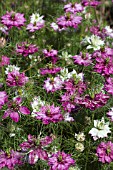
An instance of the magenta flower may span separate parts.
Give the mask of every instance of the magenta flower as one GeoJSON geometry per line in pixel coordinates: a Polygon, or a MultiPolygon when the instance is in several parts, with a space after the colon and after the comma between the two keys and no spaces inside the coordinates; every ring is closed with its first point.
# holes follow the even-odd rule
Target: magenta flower
{"type": "Polygon", "coordinates": [[[108,76],[112,74],[113,74],[113,58],[111,54],[109,49],[107,49],[103,52],[99,51],[94,52],[92,56],[93,57],[97,58],[96,59],[96,63],[94,67],[94,70],[104,76],[108,76]]]}
{"type": "Polygon", "coordinates": [[[82,5],[85,6],[91,6],[95,7],[101,4],[100,3],[100,2],[95,0],[82,0],[82,5]]]}
{"type": "Polygon", "coordinates": [[[30,114],[30,110],[25,106],[21,106],[22,100],[22,98],[18,97],[17,97],[12,100],[14,101],[10,101],[6,104],[8,105],[8,109],[4,112],[4,114],[2,118],[5,119],[9,116],[10,116],[10,117],[14,122],[18,122],[20,118],[20,115],[19,114],[21,113],[25,115],[26,115],[30,114]]]}
{"type": "Polygon", "coordinates": [[[7,28],[8,26],[8,29],[12,28],[13,26],[19,28],[25,24],[23,23],[27,20],[24,18],[24,14],[16,13],[12,11],[11,12],[7,12],[6,14],[1,17],[1,23],[5,25],[7,28]]]}
{"type": "Polygon", "coordinates": [[[113,161],[113,143],[110,141],[106,142],[105,144],[105,142],[101,142],[97,148],[96,150],[97,152],[96,156],[97,154],[98,157],[100,162],[105,163],[109,163],[113,161]]]}
{"type": "Polygon", "coordinates": [[[85,95],[84,97],[78,98],[76,100],[76,96],[75,98],[75,102],[78,104],[85,106],[85,107],[90,109],[93,110],[94,110],[105,105],[107,102],[109,98],[109,96],[101,92],[98,94],[93,95],[95,96],[85,95]]]}
{"type": "Polygon", "coordinates": [[[10,64],[10,58],[9,58],[6,56],[1,56],[1,58],[0,67],[5,66],[10,64]]]}
{"type": "Polygon", "coordinates": [[[86,55],[82,54],[82,52],[79,53],[81,54],[73,56],[72,58],[74,59],[74,63],[77,64],[87,66],[91,64],[92,63],[91,56],[89,53],[84,54],[86,55]]]}
{"type": "Polygon", "coordinates": [[[68,14],[68,13],[64,16],[59,17],[61,18],[57,18],[57,24],[59,27],[60,28],[65,28],[70,27],[77,28],[80,23],[81,23],[82,19],[82,17],[81,16],[77,16],[74,14],[68,14]]]}
{"type": "Polygon", "coordinates": [[[22,154],[16,151],[12,150],[11,149],[10,153],[7,153],[3,151],[0,151],[0,169],[4,168],[5,167],[6,167],[11,170],[14,170],[16,165],[22,165],[22,160],[23,156],[21,155],[22,154]]]}
{"type": "Polygon", "coordinates": [[[5,91],[0,91],[0,110],[4,104],[8,101],[8,97],[5,91]]]}
{"type": "Polygon", "coordinates": [[[37,114],[36,119],[42,120],[43,124],[56,123],[63,120],[63,115],[62,115],[59,107],[55,107],[53,104],[52,106],[46,105],[48,106],[43,106],[40,108],[40,112],[36,112],[35,114],[37,114]]]}
{"type": "Polygon", "coordinates": [[[82,5],[77,3],[68,3],[70,4],[66,4],[64,7],[64,11],[66,12],[70,12],[76,14],[78,12],[82,12],[84,9],[82,5]]]}
{"type": "Polygon", "coordinates": [[[25,85],[28,81],[28,77],[25,76],[25,73],[20,73],[19,71],[15,70],[11,72],[8,72],[7,78],[6,81],[7,85],[11,87],[17,86],[21,86],[20,87],[25,85]]]}
{"type": "Polygon", "coordinates": [[[71,158],[71,156],[70,155],[63,152],[58,151],[58,152],[53,154],[48,160],[48,165],[50,166],[50,170],[68,170],[70,166],[75,164],[75,160],[71,158]]]}
{"type": "Polygon", "coordinates": [[[112,95],[113,95],[113,78],[110,77],[106,79],[106,82],[104,87],[107,92],[112,95]]]}
{"type": "Polygon", "coordinates": [[[30,44],[26,42],[22,42],[21,44],[17,44],[16,51],[17,53],[23,55],[25,57],[31,54],[33,54],[37,52],[38,51],[38,47],[37,49],[36,45],[30,44]]]}
{"type": "Polygon", "coordinates": [[[45,88],[47,92],[52,92],[52,93],[56,91],[61,89],[63,86],[62,87],[63,83],[62,80],[58,77],[52,78],[54,77],[50,78],[46,78],[48,79],[43,82],[45,82],[44,87],[45,88]]]}
{"type": "Polygon", "coordinates": [[[53,139],[51,138],[53,137],[47,136],[43,138],[39,138],[41,139],[37,138],[33,137],[35,136],[29,135],[28,134],[28,139],[27,141],[20,144],[21,149],[25,152],[28,152],[29,156],[28,154],[28,160],[29,164],[34,164],[36,163],[38,159],[44,160],[48,160],[48,156],[47,152],[44,147],[52,143],[53,139]]]}
{"type": "Polygon", "coordinates": [[[108,117],[109,117],[112,122],[113,122],[113,107],[111,107],[109,111],[106,113],[108,117]]]}
{"type": "Polygon", "coordinates": [[[44,48],[43,53],[45,57],[50,57],[52,61],[53,65],[54,64],[57,62],[58,58],[57,54],[58,56],[58,51],[53,49],[49,50],[45,49],[44,48]]]}
{"type": "Polygon", "coordinates": [[[44,75],[48,74],[52,74],[52,75],[57,73],[60,72],[61,68],[62,67],[55,67],[51,68],[41,68],[40,70],[40,74],[44,75]]]}
{"type": "Polygon", "coordinates": [[[36,32],[34,31],[39,30],[44,27],[44,23],[46,22],[41,23],[39,22],[35,23],[34,24],[32,23],[28,24],[26,29],[30,32],[36,32]]]}

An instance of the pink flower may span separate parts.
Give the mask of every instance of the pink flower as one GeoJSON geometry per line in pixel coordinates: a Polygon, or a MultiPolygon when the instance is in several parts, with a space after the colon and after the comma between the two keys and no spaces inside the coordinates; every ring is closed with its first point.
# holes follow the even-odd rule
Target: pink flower
{"type": "Polygon", "coordinates": [[[113,95],[113,78],[110,77],[106,79],[106,82],[104,87],[107,92],[112,95],[113,95]]]}
{"type": "Polygon", "coordinates": [[[13,26],[19,28],[25,24],[23,23],[27,20],[24,18],[24,14],[16,13],[12,11],[11,12],[7,12],[6,14],[1,17],[1,23],[5,25],[7,28],[8,26],[8,29],[12,28],[13,26]]]}
{"type": "Polygon", "coordinates": [[[10,64],[10,58],[9,58],[6,56],[1,56],[1,58],[0,67],[5,66],[9,64],[10,64]]]}
{"type": "Polygon", "coordinates": [[[52,74],[52,75],[57,73],[60,72],[61,68],[62,67],[55,67],[51,68],[41,68],[40,70],[40,74],[44,75],[48,74],[52,74]]]}
{"type": "Polygon", "coordinates": [[[28,152],[28,160],[29,164],[34,164],[36,163],[38,159],[44,160],[48,160],[48,156],[47,152],[44,147],[52,143],[53,139],[51,138],[53,137],[47,136],[43,138],[37,138],[29,134],[28,136],[28,140],[27,141],[20,144],[21,149],[25,152],[28,152]]]}
{"type": "Polygon", "coordinates": [[[28,81],[28,77],[25,76],[25,73],[20,73],[19,71],[15,70],[11,72],[8,72],[7,78],[6,81],[7,85],[11,87],[16,86],[20,86],[20,87],[25,85],[28,81]]]}
{"type": "Polygon", "coordinates": [[[45,49],[43,51],[44,56],[52,58],[51,59],[53,64],[55,64],[57,62],[58,58],[57,54],[58,56],[58,51],[53,49],[49,50],[45,49]]]}
{"type": "Polygon", "coordinates": [[[21,155],[22,154],[16,151],[12,150],[8,153],[4,152],[5,151],[0,151],[0,169],[4,168],[5,167],[9,168],[8,169],[12,170],[16,169],[14,167],[17,165],[22,165],[22,160],[23,156],[21,155]]]}
{"type": "Polygon", "coordinates": [[[35,23],[34,24],[32,23],[28,24],[26,29],[30,32],[36,32],[34,31],[39,30],[44,27],[44,23],[46,22],[41,23],[39,22],[35,23]]]}
{"type": "Polygon", "coordinates": [[[64,11],[66,12],[70,12],[76,14],[78,12],[82,12],[84,10],[82,5],[77,3],[68,3],[70,4],[66,4],[64,7],[64,11]]]}
{"type": "Polygon", "coordinates": [[[97,154],[96,154],[98,157],[100,162],[105,163],[109,163],[113,161],[113,143],[110,141],[106,142],[105,144],[105,142],[101,142],[98,146],[96,150],[97,152],[97,154]]]}
{"type": "Polygon", "coordinates": [[[48,106],[43,106],[40,108],[40,112],[36,112],[35,114],[37,114],[36,119],[42,120],[43,124],[56,123],[63,120],[63,115],[62,115],[59,107],[55,107],[53,104],[52,106],[46,105],[48,106]]]}
{"type": "Polygon", "coordinates": [[[37,49],[36,45],[30,44],[26,42],[22,42],[20,45],[18,44],[17,43],[16,52],[24,56],[25,57],[31,54],[33,54],[37,52],[38,51],[38,47],[37,49]]]}
{"type": "Polygon", "coordinates": [[[76,99],[76,96],[75,98],[75,102],[78,104],[85,106],[87,108],[92,109],[90,110],[95,110],[97,108],[104,106],[107,102],[109,98],[109,96],[105,94],[103,94],[102,92],[98,94],[95,94],[92,98],[90,95],[86,95],[83,97],[76,99]]]}
{"type": "Polygon", "coordinates": [[[111,108],[110,108],[109,112],[106,113],[107,115],[111,120],[113,123],[113,107],[111,108]]]}
{"type": "Polygon", "coordinates": [[[68,170],[70,166],[75,164],[75,160],[70,157],[70,155],[63,152],[58,151],[58,152],[53,154],[48,160],[48,165],[50,166],[50,170],[68,170]]]}
{"type": "Polygon", "coordinates": [[[5,91],[0,91],[0,110],[4,104],[8,101],[8,97],[5,91]]]}
{"type": "Polygon", "coordinates": [[[57,18],[57,24],[59,27],[60,28],[65,28],[70,27],[77,28],[80,23],[81,23],[82,19],[82,17],[81,16],[77,16],[74,14],[68,14],[70,15],[66,14],[65,16],[61,16],[60,18],[57,18]]]}
{"type": "Polygon", "coordinates": [[[61,89],[63,86],[62,87],[63,83],[62,80],[58,77],[52,78],[54,77],[50,78],[46,78],[48,79],[43,82],[45,82],[44,87],[47,91],[48,92],[52,92],[52,93],[56,91],[61,89]]]}
{"type": "Polygon", "coordinates": [[[8,103],[8,108],[4,113],[3,117],[1,118],[6,119],[9,115],[10,117],[14,122],[18,122],[20,118],[19,113],[21,113],[25,115],[26,115],[30,114],[30,110],[26,107],[25,106],[21,106],[22,100],[22,98],[18,97],[14,98],[13,101],[9,102],[8,103]]]}
{"type": "Polygon", "coordinates": [[[82,5],[85,6],[94,6],[95,7],[99,5],[101,3],[99,1],[93,0],[82,0],[82,5]]]}
{"type": "Polygon", "coordinates": [[[89,53],[84,54],[86,55],[82,54],[82,52],[79,53],[81,54],[73,56],[74,61],[75,65],[77,62],[77,64],[87,66],[91,64],[92,63],[91,56],[89,53]]]}

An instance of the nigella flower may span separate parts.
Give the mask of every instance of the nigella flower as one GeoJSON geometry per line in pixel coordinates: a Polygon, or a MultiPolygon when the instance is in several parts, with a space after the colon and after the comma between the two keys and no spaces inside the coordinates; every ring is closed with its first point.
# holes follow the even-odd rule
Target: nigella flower
{"type": "Polygon", "coordinates": [[[5,34],[8,35],[8,28],[5,26],[1,24],[0,25],[0,31],[5,34]]]}
{"type": "Polygon", "coordinates": [[[6,56],[1,56],[0,67],[5,66],[9,64],[10,64],[10,58],[9,58],[6,56]]]}
{"type": "Polygon", "coordinates": [[[96,154],[98,157],[100,162],[104,163],[108,163],[113,162],[113,143],[110,141],[106,142],[101,142],[98,146],[96,150],[97,153],[96,154]]]}
{"type": "Polygon", "coordinates": [[[0,91],[0,110],[4,104],[8,101],[8,96],[5,91],[0,91]]]}
{"type": "Polygon", "coordinates": [[[6,14],[1,17],[1,23],[5,25],[8,29],[12,28],[13,26],[19,28],[25,24],[23,23],[27,20],[24,18],[24,14],[18,13],[16,13],[12,11],[11,12],[7,12],[6,14]]]}
{"type": "Polygon", "coordinates": [[[91,6],[95,7],[101,4],[99,3],[101,2],[94,0],[82,0],[82,2],[81,2],[83,6],[91,6]]]}
{"type": "Polygon", "coordinates": [[[45,21],[43,19],[44,16],[41,16],[37,13],[33,14],[29,17],[32,18],[30,20],[30,24],[27,25],[27,30],[29,30],[31,32],[36,32],[34,31],[39,30],[44,27],[45,21]]]}
{"type": "Polygon", "coordinates": [[[52,92],[52,93],[56,91],[61,89],[63,86],[62,87],[63,83],[61,79],[59,78],[61,77],[53,77],[55,78],[51,77],[53,78],[46,78],[48,79],[43,82],[45,82],[44,87],[45,88],[47,92],[52,92]]]}
{"type": "Polygon", "coordinates": [[[11,149],[9,153],[6,152],[1,150],[0,153],[0,169],[4,168],[5,167],[11,170],[14,170],[16,165],[22,165],[22,161],[23,157],[21,153],[20,153],[16,151],[12,150],[11,149]]]}
{"type": "Polygon", "coordinates": [[[109,122],[105,122],[104,117],[101,117],[103,118],[99,121],[100,120],[94,120],[94,128],[93,128],[89,131],[89,135],[90,133],[92,137],[93,135],[93,139],[96,140],[99,138],[102,138],[107,137],[108,132],[109,133],[111,133],[109,126],[109,122]]]}
{"type": "Polygon", "coordinates": [[[75,102],[78,104],[85,106],[87,108],[92,109],[90,110],[95,110],[95,109],[103,106],[108,102],[106,101],[110,98],[109,97],[108,95],[101,92],[97,94],[93,94],[92,96],[87,94],[83,97],[81,97],[76,100],[76,99],[75,97],[75,102]]]}
{"type": "Polygon", "coordinates": [[[74,165],[75,164],[75,160],[71,158],[71,156],[70,155],[65,153],[66,152],[61,151],[63,152],[58,151],[57,153],[52,154],[52,155],[48,160],[48,165],[50,166],[50,170],[68,170],[70,166],[74,165]]]}
{"type": "Polygon", "coordinates": [[[28,42],[22,42],[21,44],[17,44],[16,48],[16,52],[19,54],[23,55],[25,57],[32,54],[36,53],[38,51],[38,47],[37,49],[36,45],[27,43],[28,42]]]}
{"type": "Polygon", "coordinates": [[[6,104],[8,105],[8,109],[4,112],[4,114],[2,118],[5,119],[9,116],[10,116],[10,117],[14,122],[18,122],[20,118],[19,114],[21,113],[25,115],[26,115],[30,114],[30,110],[25,106],[21,106],[22,100],[22,98],[21,97],[17,97],[12,100],[14,101],[10,101],[6,104]]]}
{"type": "Polygon", "coordinates": [[[58,56],[58,51],[53,49],[47,50],[48,49],[44,49],[43,52],[44,56],[46,57],[50,57],[52,61],[53,65],[54,64],[57,62],[58,58],[57,54],[58,56]]]}
{"type": "Polygon", "coordinates": [[[70,4],[66,4],[64,7],[64,11],[66,12],[70,12],[76,14],[78,12],[82,12],[84,9],[82,5],[77,3],[68,3],[70,4]]]}
{"type": "Polygon", "coordinates": [[[89,53],[83,54],[81,51],[79,55],[76,55],[72,57],[74,59],[74,63],[77,64],[87,66],[91,64],[92,63],[91,56],[89,53]]]}
{"type": "Polygon", "coordinates": [[[52,75],[57,73],[60,72],[61,68],[62,67],[54,67],[52,68],[40,68],[40,74],[44,75],[48,74],[52,74],[52,75]]]}
{"type": "Polygon", "coordinates": [[[65,15],[60,17],[61,18],[57,18],[57,24],[59,28],[65,28],[70,27],[77,28],[80,23],[81,23],[82,19],[82,17],[80,16],[76,16],[75,14],[71,14],[67,13],[65,15]]]}
{"type": "Polygon", "coordinates": [[[109,117],[112,122],[113,120],[113,107],[111,107],[109,111],[109,112],[106,113],[108,117],[109,117]]]}
{"type": "Polygon", "coordinates": [[[112,95],[113,95],[113,78],[110,77],[106,79],[106,82],[104,87],[107,92],[112,95]]]}
{"type": "Polygon", "coordinates": [[[112,52],[111,54],[112,50],[113,49],[107,48],[106,47],[105,51],[101,52],[102,51],[98,51],[94,53],[93,53],[92,57],[95,57],[96,59],[96,63],[94,67],[94,70],[104,76],[108,76],[112,74],[113,74],[113,63],[112,52]]]}
{"type": "Polygon", "coordinates": [[[20,71],[15,70],[13,71],[8,73],[6,81],[7,85],[11,87],[16,86],[24,86],[28,81],[28,77],[26,77],[24,72],[22,73],[18,72],[20,71]]]}
{"type": "Polygon", "coordinates": [[[9,74],[7,73],[14,71],[19,71],[20,69],[21,68],[14,65],[9,65],[6,67],[5,74],[9,74]]]}
{"type": "Polygon", "coordinates": [[[54,105],[48,106],[50,105],[45,105],[47,106],[43,106],[40,108],[40,112],[36,112],[36,119],[42,120],[43,124],[56,123],[63,120],[63,114],[62,116],[61,111],[59,107],[55,107],[54,105]]]}
{"type": "Polygon", "coordinates": [[[45,146],[47,147],[48,145],[52,143],[53,139],[51,138],[53,137],[47,136],[43,138],[37,138],[29,134],[28,136],[28,140],[20,144],[21,150],[25,152],[27,152],[28,156],[28,163],[30,164],[34,164],[36,163],[38,159],[44,160],[48,160],[48,155],[46,149],[45,151],[45,146]]]}

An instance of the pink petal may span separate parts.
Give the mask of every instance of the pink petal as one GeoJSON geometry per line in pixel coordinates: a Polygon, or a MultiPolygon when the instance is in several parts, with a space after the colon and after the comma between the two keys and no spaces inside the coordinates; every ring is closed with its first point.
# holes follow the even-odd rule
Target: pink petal
{"type": "Polygon", "coordinates": [[[22,113],[26,115],[30,114],[30,110],[26,107],[24,106],[20,106],[19,111],[22,113]]]}
{"type": "Polygon", "coordinates": [[[18,112],[12,112],[10,115],[11,119],[15,122],[18,122],[20,118],[18,112]]]}

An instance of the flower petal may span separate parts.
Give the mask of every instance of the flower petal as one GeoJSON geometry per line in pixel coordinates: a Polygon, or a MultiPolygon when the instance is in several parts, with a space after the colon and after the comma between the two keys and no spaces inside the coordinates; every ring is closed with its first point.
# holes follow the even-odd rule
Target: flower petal
{"type": "Polygon", "coordinates": [[[22,113],[26,115],[30,114],[30,110],[26,107],[24,106],[20,106],[19,111],[22,113]]]}

